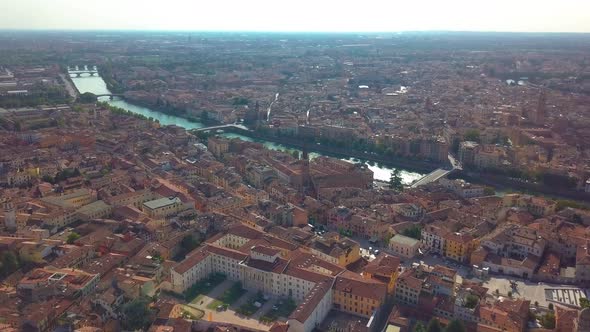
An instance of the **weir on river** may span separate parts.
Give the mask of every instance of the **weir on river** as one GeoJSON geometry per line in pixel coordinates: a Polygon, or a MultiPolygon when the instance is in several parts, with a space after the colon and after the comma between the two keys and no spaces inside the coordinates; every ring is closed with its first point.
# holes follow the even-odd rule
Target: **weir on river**
{"type": "MultiPolygon", "coordinates": [[[[119,107],[138,114],[158,120],[161,125],[174,125],[188,129],[194,129],[206,127],[202,123],[191,121],[185,118],[166,114],[162,112],[128,102],[121,98],[117,97],[112,98],[108,97],[99,97],[99,101],[105,101],[111,105],[119,107]]],[[[80,93],[90,92],[96,95],[112,95],[103,79],[99,76],[86,76],[78,77],[70,75],[73,82],[80,93]]],[[[375,180],[384,181],[389,181],[391,174],[395,168],[388,167],[377,164],[359,160],[354,158],[341,158],[344,160],[355,163],[363,163],[374,172],[374,176],[375,180]]],[[[232,133],[221,133],[222,136],[230,138],[239,138],[246,141],[253,141],[262,143],[267,148],[277,150],[300,150],[293,147],[268,141],[250,138],[243,135],[232,133]]],[[[405,184],[409,184],[423,177],[424,174],[407,170],[401,170],[402,179],[405,184]]],[[[272,105],[280,97],[278,92],[269,108],[269,116],[272,105]]],[[[310,153],[310,159],[322,155],[319,153],[310,153]]]]}

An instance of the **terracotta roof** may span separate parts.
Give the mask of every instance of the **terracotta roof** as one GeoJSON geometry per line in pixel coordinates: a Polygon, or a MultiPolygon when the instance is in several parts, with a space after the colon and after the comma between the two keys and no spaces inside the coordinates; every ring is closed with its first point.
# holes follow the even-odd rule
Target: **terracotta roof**
{"type": "Polygon", "coordinates": [[[189,254],[186,258],[173,268],[176,273],[183,274],[189,270],[207,257],[209,253],[201,247],[194,251],[189,254]]]}
{"type": "Polygon", "coordinates": [[[231,234],[245,238],[254,239],[260,238],[264,233],[251,227],[245,225],[240,223],[241,224],[236,224],[230,227],[226,233],[231,234]]]}
{"type": "Polygon", "coordinates": [[[318,284],[310,290],[304,299],[290,316],[289,319],[293,319],[303,323],[307,320],[316,308],[325,295],[330,291],[332,282],[327,280],[318,284]]]}
{"type": "Polygon", "coordinates": [[[205,249],[211,253],[228,257],[232,258],[236,260],[242,261],[248,257],[248,255],[242,252],[235,250],[223,247],[221,247],[211,244],[207,244],[205,249]]]}
{"type": "Polygon", "coordinates": [[[281,258],[277,258],[274,262],[271,262],[249,258],[243,263],[250,267],[255,268],[259,270],[281,274],[284,271],[289,262],[281,258]]]}
{"type": "Polygon", "coordinates": [[[401,262],[399,257],[383,254],[378,256],[375,260],[372,261],[364,267],[364,271],[371,274],[376,275],[390,277],[394,272],[398,271],[401,262]]]}
{"type": "Polygon", "coordinates": [[[422,285],[423,281],[415,276],[414,270],[410,269],[407,270],[403,272],[402,273],[398,278],[397,283],[404,283],[411,289],[419,290],[422,289],[422,285]]]}
{"type": "Polygon", "coordinates": [[[337,277],[334,286],[335,290],[352,294],[360,297],[372,299],[379,301],[384,301],[387,292],[387,288],[386,284],[372,279],[364,279],[360,276],[350,271],[345,271],[337,277]]]}

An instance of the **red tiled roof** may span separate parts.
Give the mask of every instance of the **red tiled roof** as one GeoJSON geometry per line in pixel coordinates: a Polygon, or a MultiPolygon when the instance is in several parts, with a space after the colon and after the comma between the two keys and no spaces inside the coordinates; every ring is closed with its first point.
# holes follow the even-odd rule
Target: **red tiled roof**
{"type": "Polygon", "coordinates": [[[186,258],[173,268],[176,273],[183,274],[189,270],[207,257],[209,254],[205,249],[204,251],[202,247],[191,253],[186,258]]]}
{"type": "Polygon", "coordinates": [[[345,271],[337,277],[334,286],[335,290],[352,294],[360,297],[367,298],[379,301],[384,301],[387,292],[387,288],[386,284],[372,279],[364,279],[360,276],[350,271],[345,271]]]}

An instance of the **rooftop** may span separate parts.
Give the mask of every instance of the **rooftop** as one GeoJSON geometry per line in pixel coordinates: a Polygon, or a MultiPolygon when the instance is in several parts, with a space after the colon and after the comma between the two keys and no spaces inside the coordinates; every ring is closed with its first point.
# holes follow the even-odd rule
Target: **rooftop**
{"type": "Polygon", "coordinates": [[[170,197],[166,197],[154,200],[143,203],[143,205],[153,210],[175,204],[180,204],[181,202],[180,198],[176,197],[168,198],[170,197]]]}

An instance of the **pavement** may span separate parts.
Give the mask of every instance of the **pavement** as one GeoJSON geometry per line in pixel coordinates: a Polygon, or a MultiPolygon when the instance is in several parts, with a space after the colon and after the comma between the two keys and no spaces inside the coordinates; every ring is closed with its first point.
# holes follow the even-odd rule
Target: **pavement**
{"type": "Polygon", "coordinates": [[[577,306],[580,297],[586,297],[588,290],[577,287],[573,285],[551,284],[540,282],[537,283],[505,276],[494,276],[484,283],[484,286],[489,288],[492,295],[497,288],[501,295],[506,296],[510,290],[515,298],[521,298],[530,300],[533,305],[536,301],[542,307],[548,307],[549,303],[558,303],[570,306],[577,306]],[[516,288],[512,289],[510,285],[511,280],[515,282],[516,288]]]}
{"type": "Polygon", "coordinates": [[[590,291],[578,288],[545,288],[545,294],[547,301],[550,301],[563,304],[570,306],[581,307],[580,298],[588,298],[588,294],[590,291]]]}
{"type": "Polygon", "coordinates": [[[248,292],[241,297],[225,311],[220,311],[208,309],[207,306],[217,298],[222,295],[224,291],[231,287],[235,282],[230,280],[226,280],[216,287],[208,294],[203,296],[195,303],[190,305],[206,312],[202,319],[209,321],[236,324],[249,328],[254,329],[268,331],[271,325],[264,324],[258,321],[258,316],[256,316],[264,307],[272,301],[268,301],[256,314],[249,318],[239,315],[234,310],[240,306],[257,293],[252,291],[248,292]]]}
{"type": "MultiPolygon", "coordinates": [[[[590,290],[578,288],[573,285],[541,283],[521,279],[510,276],[496,275],[490,275],[484,280],[477,279],[472,275],[471,267],[454,262],[437,255],[425,255],[427,256],[418,257],[411,259],[402,259],[402,267],[408,268],[415,263],[423,263],[429,265],[440,265],[445,266],[457,271],[458,277],[457,283],[461,283],[463,279],[479,281],[483,282],[483,285],[489,289],[489,294],[494,295],[498,288],[500,296],[508,297],[508,292],[512,293],[513,298],[523,298],[531,301],[531,305],[538,301],[539,306],[546,308],[551,302],[574,306],[579,303],[579,298],[590,294],[590,290]],[[516,288],[512,288],[510,282],[515,282],[516,288]]],[[[361,253],[367,254],[369,246],[378,249],[382,252],[392,254],[388,248],[370,244],[367,239],[354,237],[353,239],[359,243],[361,247],[361,253]]]]}

